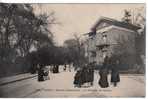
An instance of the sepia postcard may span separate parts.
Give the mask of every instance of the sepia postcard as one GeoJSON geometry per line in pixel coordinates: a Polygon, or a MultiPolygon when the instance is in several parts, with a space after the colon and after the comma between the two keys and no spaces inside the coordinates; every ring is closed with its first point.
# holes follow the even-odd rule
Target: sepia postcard
{"type": "Polygon", "coordinates": [[[77,4],[79,3],[72,4],[68,3],[61,4],[47,3],[43,4],[39,3],[0,3],[0,76],[0,98],[52,98],[50,97],[76,98],[80,97],[85,98],[90,97],[94,98],[117,97],[127,98],[132,97],[140,97],[144,98],[146,95],[146,80],[145,76],[146,72],[145,67],[146,53],[146,4],[142,3],[124,3],[120,4],[108,3],[77,4]]]}

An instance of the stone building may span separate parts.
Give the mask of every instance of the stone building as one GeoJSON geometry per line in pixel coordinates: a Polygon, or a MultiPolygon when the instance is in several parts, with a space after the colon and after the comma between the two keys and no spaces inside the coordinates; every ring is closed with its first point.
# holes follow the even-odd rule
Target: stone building
{"type": "Polygon", "coordinates": [[[136,47],[135,40],[135,39],[137,35],[137,30],[141,28],[140,27],[127,23],[119,21],[118,21],[114,19],[103,17],[101,17],[91,29],[91,32],[88,33],[88,37],[85,46],[86,44],[85,48],[86,56],[88,57],[89,63],[94,62],[98,65],[102,65],[102,64],[104,60],[105,56],[109,56],[110,57],[114,55],[118,56],[122,56],[123,57],[119,57],[121,61],[121,63],[119,64],[126,65],[125,67],[131,66],[131,65],[135,64],[136,60],[136,52],[135,45],[136,47]]]}

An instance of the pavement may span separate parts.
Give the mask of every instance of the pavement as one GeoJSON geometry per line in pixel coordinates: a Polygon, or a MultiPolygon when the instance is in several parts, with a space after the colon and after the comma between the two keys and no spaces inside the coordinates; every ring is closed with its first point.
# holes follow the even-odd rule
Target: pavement
{"type": "Polygon", "coordinates": [[[37,76],[37,74],[23,73],[25,74],[20,74],[12,76],[0,78],[0,86],[6,85],[10,83],[14,83],[20,81],[32,78],[37,76]]]}
{"type": "MultiPolygon", "coordinates": [[[[118,83],[117,87],[113,87],[113,86],[110,82],[109,85],[111,85],[107,88],[101,88],[98,84],[99,77],[98,72],[95,72],[93,86],[84,86],[80,88],[74,87],[73,82],[75,73],[74,71],[68,72],[70,71],[59,71],[61,72],[56,74],[50,73],[49,72],[50,79],[42,82],[38,82],[36,77],[37,76],[28,78],[28,76],[26,76],[31,74],[18,75],[17,77],[13,77],[13,79],[14,81],[14,78],[25,77],[23,78],[27,77],[28,79],[21,80],[11,83],[5,84],[0,86],[0,97],[17,98],[40,98],[59,97],[103,97],[145,97],[145,76],[143,75],[135,75],[131,74],[125,75],[127,74],[122,75],[121,73],[120,77],[121,79],[120,83],[118,83]]],[[[108,81],[110,81],[110,75],[107,77],[109,78],[108,81]]]]}

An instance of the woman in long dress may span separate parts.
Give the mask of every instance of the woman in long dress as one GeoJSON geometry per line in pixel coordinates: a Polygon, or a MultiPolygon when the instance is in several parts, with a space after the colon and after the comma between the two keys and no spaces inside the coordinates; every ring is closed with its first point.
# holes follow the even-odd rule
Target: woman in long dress
{"type": "Polygon", "coordinates": [[[103,66],[101,68],[99,72],[100,77],[99,81],[99,85],[103,88],[105,88],[109,86],[108,81],[108,67],[110,63],[109,62],[109,57],[107,55],[104,60],[103,66]]]}
{"type": "Polygon", "coordinates": [[[111,84],[112,82],[115,87],[116,87],[118,82],[120,82],[119,69],[118,68],[119,62],[120,61],[116,60],[114,65],[112,66],[111,71],[111,84]]]}
{"type": "Polygon", "coordinates": [[[109,86],[108,81],[108,69],[106,67],[102,67],[99,72],[100,77],[99,81],[99,85],[103,88],[107,88],[109,86]]]}

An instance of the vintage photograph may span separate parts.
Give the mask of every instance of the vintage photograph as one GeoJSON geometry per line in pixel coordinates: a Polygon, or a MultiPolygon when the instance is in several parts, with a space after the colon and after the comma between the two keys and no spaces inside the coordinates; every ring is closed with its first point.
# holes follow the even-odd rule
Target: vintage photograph
{"type": "Polygon", "coordinates": [[[81,97],[85,98],[90,97],[94,98],[115,97],[145,97],[146,93],[146,80],[145,76],[146,72],[145,68],[146,52],[146,4],[142,3],[130,4],[126,3],[118,4],[111,3],[109,4],[105,3],[85,4],[72,4],[68,3],[63,4],[45,3],[47,4],[35,3],[28,3],[22,4],[16,3],[0,3],[0,98],[52,98],[50,97],[65,98],[81,97]]]}

